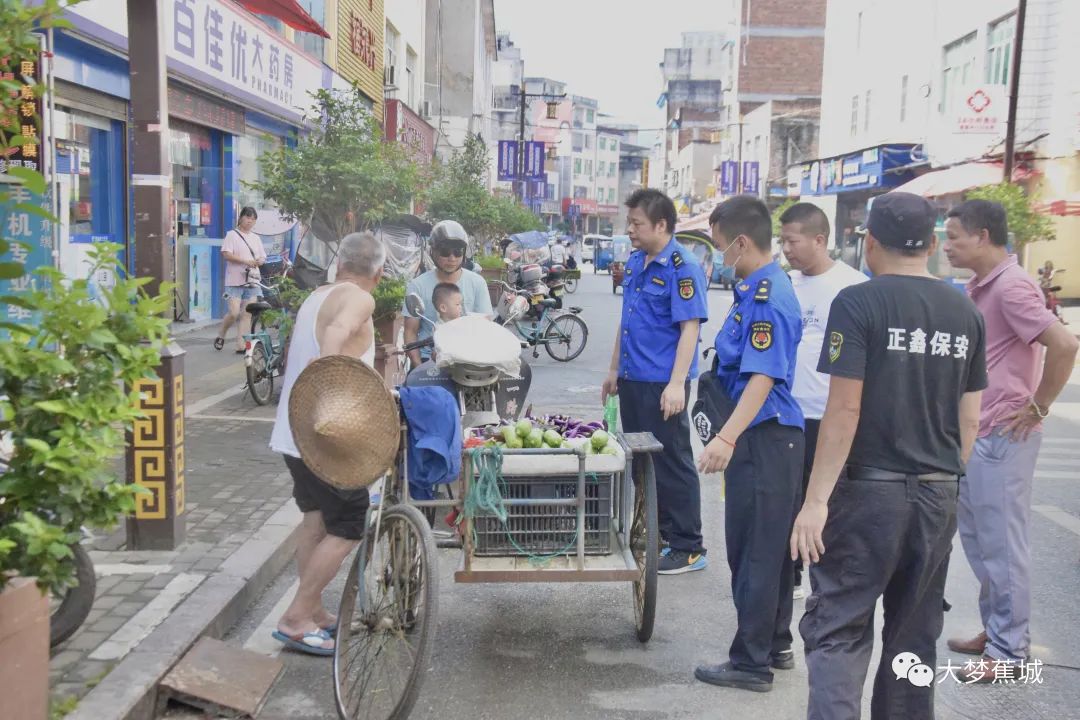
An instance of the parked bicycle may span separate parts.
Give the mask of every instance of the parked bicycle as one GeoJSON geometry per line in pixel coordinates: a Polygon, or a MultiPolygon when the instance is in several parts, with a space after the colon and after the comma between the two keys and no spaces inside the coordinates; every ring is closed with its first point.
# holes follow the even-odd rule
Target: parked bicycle
{"type": "Polygon", "coordinates": [[[252,317],[251,332],[243,336],[245,340],[245,352],[244,359],[248,389],[254,401],[259,405],[267,405],[273,397],[274,378],[284,374],[288,333],[291,326],[290,317],[291,308],[281,298],[277,285],[288,276],[291,266],[285,257],[283,272],[269,284],[256,283],[264,292],[264,299],[247,305],[245,309],[252,317]],[[276,311],[268,323],[266,316],[270,311],[276,311]]]}
{"type": "Polygon", "coordinates": [[[588,326],[579,316],[582,310],[578,307],[570,307],[567,312],[556,311],[557,300],[540,295],[530,295],[528,291],[517,289],[506,283],[498,282],[504,291],[499,304],[499,317],[510,317],[506,310],[516,298],[522,297],[532,305],[537,316],[534,322],[528,319],[516,319],[505,325],[516,332],[533,350],[533,358],[539,357],[538,347],[542,346],[553,359],[562,362],[568,362],[578,357],[584,349],[588,339],[588,326]]]}

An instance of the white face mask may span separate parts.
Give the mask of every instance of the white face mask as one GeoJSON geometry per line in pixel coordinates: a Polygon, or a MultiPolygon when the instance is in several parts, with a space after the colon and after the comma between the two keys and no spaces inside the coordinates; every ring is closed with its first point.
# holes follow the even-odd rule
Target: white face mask
{"type": "Polygon", "coordinates": [[[738,238],[735,239],[721,253],[721,263],[720,276],[729,282],[734,282],[736,279],[736,264],[741,257],[742,253],[738,255],[733,263],[729,265],[724,260],[724,254],[734,245],[738,238]]]}

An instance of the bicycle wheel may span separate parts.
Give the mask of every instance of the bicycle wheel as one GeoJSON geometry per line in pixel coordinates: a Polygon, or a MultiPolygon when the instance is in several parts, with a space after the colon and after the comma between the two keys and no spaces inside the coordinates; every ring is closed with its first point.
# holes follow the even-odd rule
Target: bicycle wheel
{"type": "Polygon", "coordinates": [[[633,582],[633,591],[637,639],[646,643],[651,637],[654,625],[656,605],[659,540],[656,486],[651,456],[646,455],[633,461],[634,506],[629,538],[632,553],[641,576],[633,582]]]}
{"type": "Polygon", "coordinates": [[[544,345],[547,352],[553,359],[563,362],[571,361],[580,355],[586,344],[588,336],[588,327],[582,319],[573,314],[566,314],[558,317],[549,324],[544,336],[544,345]]]}
{"type": "Polygon", "coordinates": [[[371,538],[373,527],[354,558],[341,599],[334,665],[335,695],[339,716],[345,720],[395,720],[408,717],[419,694],[422,675],[429,666],[437,614],[438,576],[434,537],[423,515],[414,506],[396,505],[383,510],[378,537],[371,538]]]}
{"type": "Polygon", "coordinates": [[[266,348],[262,341],[256,341],[252,348],[251,363],[246,367],[247,381],[251,396],[258,405],[265,405],[270,402],[273,391],[273,374],[269,366],[269,360],[266,348]]]}
{"type": "Polygon", "coordinates": [[[565,281],[565,287],[567,292],[571,294],[575,293],[577,289],[578,285],[578,280],[575,278],[570,278],[565,281]]]}

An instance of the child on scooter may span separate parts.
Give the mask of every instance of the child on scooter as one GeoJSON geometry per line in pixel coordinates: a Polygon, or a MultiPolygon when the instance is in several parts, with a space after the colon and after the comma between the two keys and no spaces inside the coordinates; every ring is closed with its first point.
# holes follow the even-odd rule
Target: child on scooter
{"type": "Polygon", "coordinates": [[[432,302],[439,316],[439,325],[459,318],[464,314],[463,297],[461,290],[454,283],[439,283],[433,290],[432,302]]]}

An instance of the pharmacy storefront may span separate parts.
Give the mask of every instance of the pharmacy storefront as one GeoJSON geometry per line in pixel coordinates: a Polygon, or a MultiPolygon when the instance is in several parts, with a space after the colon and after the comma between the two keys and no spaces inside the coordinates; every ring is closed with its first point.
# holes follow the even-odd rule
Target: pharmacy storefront
{"type": "MultiPolygon", "coordinates": [[[[223,265],[219,250],[225,233],[234,226],[240,207],[251,205],[267,220],[264,240],[269,254],[291,250],[292,234],[263,197],[245,184],[260,181],[259,156],[296,141],[312,92],[332,85],[332,72],[257,18],[233,4],[219,0],[170,0],[166,4],[164,37],[168,69],[169,134],[168,155],[171,164],[175,273],[178,289],[175,314],[181,320],[203,320],[222,315],[223,265]]],[[[57,33],[54,71],[56,82],[54,128],[57,188],[61,218],[56,239],[61,269],[70,277],[85,275],[87,248],[96,242],[112,241],[123,245],[128,267],[133,267],[133,227],[128,182],[130,174],[129,90],[125,12],[113,0],[87,0],[66,11],[73,28],[57,33]]]]}

